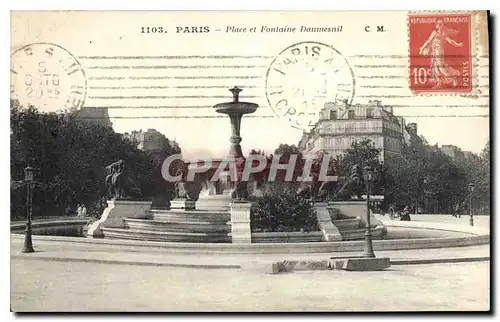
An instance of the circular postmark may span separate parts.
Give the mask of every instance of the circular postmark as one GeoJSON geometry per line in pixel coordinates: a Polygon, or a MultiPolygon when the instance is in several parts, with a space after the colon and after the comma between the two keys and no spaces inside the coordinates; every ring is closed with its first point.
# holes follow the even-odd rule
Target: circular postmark
{"type": "Polygon", "coordinates": [[[333,103],[337,105],[351,104],[354,96],[355,88],[355,80],[353,71],[346,59],[334,47],[318,42],[309,41],[295,44],[284,49],[271,63],[266,74],[266,96],[270,106],[278,117],[288,120],[293,127],[306,130],[310,130],[319,119],[319,112],[326,103],[333,103]]]}
{"type": "Polygon", "coordinates": [[[86,97],[87,81],[85,73],[80,64],[74,56],[61,46],[49,43],[34,43],[25,46],[13,52],[11,56],[11,67],[10,71],[11,83],[11,99],[17,99],[21,105],[27,107],[31,105],[43,112],[64,112],[78,110],[83,106],[86,97]]]}

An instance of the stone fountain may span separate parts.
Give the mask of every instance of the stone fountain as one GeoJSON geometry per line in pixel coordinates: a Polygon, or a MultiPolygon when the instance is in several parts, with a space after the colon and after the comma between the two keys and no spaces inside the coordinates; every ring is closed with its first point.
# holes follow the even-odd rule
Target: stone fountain
{"type": "Polygon", "coordinates": [[[231,159],[242,158],[243,155],[240,143],[242,140],[240,134],[242,115],[254,113],[258,107],[258,105],[254,103],[244,102],[239,102],[239,93],[243,90],[235,86],[230,90],[233,95],[233,101],[229,102],[221,103],[214,106],[216,112],[228,115],[230,119],[231,127],[230,148],[228,157],[231,159]]]}
{"type": "MultiPolygon", "coordinates": [[[[216,112],[228,115],[230,120],[231,127],[230,146],[229,152],[227,156],[224,160],[212,160],[212,167],[216,168],[221,162],[230,163],[241,162],[244,158],[240,144],[242,140],[240,134],[242,117],[246,114],[254,113],[258,107],[258,104],[247,102],[239,102],[239,95],[242,90],[236,86],[230,89],[233,95],[233,100],[230,102],[219,103],[214,106],[216,112]]],[[[219,180],[211,183],[208,174],[214,173],[208,170],[205,180],[205,188],[200,194],[196,204],[196,209],[203,210],[228,211],[232,200],[231,194],[234,189],[234,182],[228,179],[229,173],[221,173],[219,180]]],[[[226,170],[230,169],[229,165],[226,170]]]]}

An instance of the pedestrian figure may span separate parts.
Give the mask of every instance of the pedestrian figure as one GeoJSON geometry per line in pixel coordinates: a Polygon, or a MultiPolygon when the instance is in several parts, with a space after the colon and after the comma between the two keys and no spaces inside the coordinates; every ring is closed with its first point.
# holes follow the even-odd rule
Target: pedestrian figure
{"type": "Polygon", "coordinates": [[[400,220],[403,221],[411,221],[410,212],[408,206],[405,206],[402,213],[400,220]]]}
{"type": "Polygon", "coordinates": [[[86,214],[87,210],[84,204],[83,203],[80,207],[80,212],[79,217],[83,217],[82,218],[86,217],[86,214]]]}
{"type": "Polygon", "coordinates": [[[457,218],[459,214],[460,209],[460,205],[461,204],[457,203],[454,208],[454,211],[452,215],[453,217],[457,218]]]}
{"type": "Polygon", "coordinates": [[[395,217],[395,212],[394,207],[390,206],[392,207],[389,207],[389,216],[392,221],[395,217]]]}

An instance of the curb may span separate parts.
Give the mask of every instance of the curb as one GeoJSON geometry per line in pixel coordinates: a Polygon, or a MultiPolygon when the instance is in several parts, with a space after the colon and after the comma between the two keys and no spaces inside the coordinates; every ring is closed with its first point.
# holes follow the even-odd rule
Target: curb
{"type": "Polygon", "coordinates": [[[191,264],[173,263],[157,262],[135,261],[108,260],[100,259],[75,258],[63,257],[53,257],[37,256],[37,257],[26,255],[11,255],[11,258],[31,260],[53,261],[62,262],[96,263],[101,264],[115,264],[122,265],[143,266],[166,267],[192,268],[213,269],[240,269],[242,265],[232,264],[191,264]]]}
{"type": "Polygon", "coordinates": [[[475,262],[490,261],[489,255],[484,257],[477,257],[455,258],[445,258],[423,259],[413,259],[391,260],[391,265],[411,265],[428,264],[451,263],[475,262]]]}
{"type": "MultiPolygon", "coordinates": [[[[11,254],[11,258],[31,260],[53,261],[60,262],[94,263],[103,264],[127,265],[136,266],[170,267],[185,268],[214,269],[242,269],[244,265],[236,264],[194,264],[140,261],[113,260],[97,259],[79,258],[48,256],[36,256],[15,254],[11,254]]],[[[458,263],[473,262],[479,262],[490,261],[490,256],[484,256],[482,257],[447,258],[419,259],[402,259],[390,260],[390,265],[409,265],[432,264],[458,263]]],[[[320,260],[310,262],[321,262],[320,260]]]]}
{"type": "MultiPolygon", "coordinates": [[[[221,243],[197,243],[175,242],[162,242],[112,239],[96,239],[76,237],[46,236],[36,236],[33,241],[65,242],[83,245],[103,245],[127,247],[149,247],[174,253],[235,254],[283,254],[306,253],[326,253],[359,252],[363,251],[364,247],[364,241],[310,242],[288,243],[257,243],[243,244],[221,243]]],[[[392,240],[373,240],[373,247],[375,251],[387,251],[413,249],[425,249],[459,247],[490,244],[490,235],[472,235],[464,237],[426,238],[403,240],[396,239],[392,240]]],[[[23,234],[11,234],[11,239],[21,240],[24,238],[23,234]]]]}

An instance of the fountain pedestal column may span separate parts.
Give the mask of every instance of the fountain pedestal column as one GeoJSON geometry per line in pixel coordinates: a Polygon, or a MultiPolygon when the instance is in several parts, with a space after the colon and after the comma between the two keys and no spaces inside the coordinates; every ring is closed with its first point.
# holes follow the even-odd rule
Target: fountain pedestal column
{"type": "Polygon", "coordinates": [[[216,112],[228,115],[230,120],[231,126],[230,148],[228,158],[234,159],[243,157],[243,155],[240,143],[241,143],[242,139],[240,135],[241,126],[241,122],[243,115],[248,114],[254,113],[257,109],[258,105],[254,103],[244,102],[239,102],[239,93],[243,90],[235,86],[230,90],[233,95],[233,101],[231,102],[221,103],[214,106],[216,112]]]}
{"type": "MultiPolygon", "coordinates": [[[[240,134],[241,126],[241,122],[243,115],[252,113],[256,111],[258,105],[254,103],[242,102],[239,101],[239,93],[243,90],[237,87],[230,89],[233,95],[233,101],[217,104],[214,107],[218,113],[225,114],[229,116],[231,126],[231,130],[229,154],[226,160],[222,160],[222,162],[234,162],[243,158],[244,158],[240,144],[242,140],[240,134]]],[[[221,181],[226,181],[226,186],[222,191],[215,194],[206,191],[206,193],[201,193],[196,205],[196,209],[211,210],[225,210],[229,211],[230,204],[232,200],[232,196],[231,195],[234,188],[234,182],[223,180],[226,178],[221,178],[221,181]]],[[[230,168],[228,170],[235,169],[235,167],[230,168]]]]}

